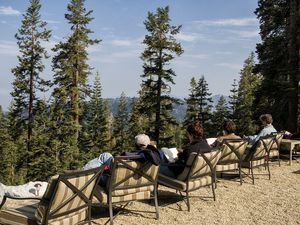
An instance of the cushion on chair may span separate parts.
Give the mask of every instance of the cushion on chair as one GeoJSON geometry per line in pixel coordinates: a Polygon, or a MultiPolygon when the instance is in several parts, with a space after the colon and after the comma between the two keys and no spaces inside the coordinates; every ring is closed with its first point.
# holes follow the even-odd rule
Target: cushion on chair
{"type": "MultiPolygon", "coordinates": [[[[252,162],[253,167],[257,166],[262,165],[265,163],[265,159],[262,159],[253,161],[252,162]]],[[[242,167],[245,168],[250,168],[250,161],[245,161],[247,162],[242,162],[242,167]]]]}
{"type": "MultiPolygon", "coordinates": [[[[159,178],[159,183],[168,187],[174,188],[174,189],[182,191],[187,191],[187,185],[185,182],[160,174],[159,175],[158,180],[159,178]]],[[[190,191],[195,190],[201,187],[209,185],[213,182],[212,181],[211,175],[208,175],[197,179],[191,180],[188,183],[188,190],[190,191]]]]}
{"type": "MultiPolygon", "coordinates": [[[[136,192],[129,194],[120,195],[116,196],[112,196],[112,202],[114,203],[127,201],[136,200],[150,199],[151,193],[152,190],[153,192],[153,189],[150,191],[143,187],[143,189],[145,189],[145,191],[142,191],[142,189],[140,189],[140,192],[136,192]]],[[[98,203],[96,202],[104,203],[108,203],[108,196],[104,189],[99,186],[95,190],[93,202],[98,203]]]]}
{"type": "Polygon", "coordinates": [[[270,150],[269,157],[271,158],[279,155],[279,151],[277,150],[270,150]]]}
{"type": "Polygon", "coordinates": [[[222,164],[218,165],[218,163],[215,168],[217,172],[222,171],[238,170],[239,168],[238,163],[234,163],[230,164],[222,164]]]}
{"type": "Polygon", "coordinates": [[[37,207],[37,204],[36,204],[32,203],[34,204],[23,206],[25,205],[19,205],[15,207],[9,209],[5,209],[0,211],[0,224],[4,224],[23,225],[37,225],[36,221],[35,220],[35,211],[37,207]]]}

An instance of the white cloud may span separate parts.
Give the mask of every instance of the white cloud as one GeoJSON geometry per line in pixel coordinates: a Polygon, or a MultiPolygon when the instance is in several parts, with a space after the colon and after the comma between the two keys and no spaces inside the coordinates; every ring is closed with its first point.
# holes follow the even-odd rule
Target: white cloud
{"type": "Polygon", "coordinates": [[[113,63],[120,62],[120,60],[126,60],[131,59],[129,60],[135,59],[139,59],[141,53],[140,51],[136,49],[136,50],[121,51],[110,53],[101,52],[101,55],[90,55],[90,60],[95,62],[108,63],[113,63]]]}
{"type": "Polygon", "coordinates": [[[215,65],[219,66],[224,67],[235,70],[240,70],[242,67],[243,66],[239,64],[229,63],[219,63],[215,65]]]}
{"type": "Polygon", "coordinates": [[[182,33],[184,32],[177,34],[176,36],[178,40],[188,42],[192,42],[196,40],[197,39],[197,35],[195,34],[182,33]]]}
{"type": "Polygon", "coordinates": [[[220,55],[232,55],[233,53],[229,51],[218,51],[216,52],[215,53],[215,54],[220,55]]]}
{"type": "Polygon", "coordinates": [[[60,21],[50,20],[45,20],[45,22],[47,22],[49,24],[60,24],[60,21]]]}
{"type": "Polygon", "coordinates": [[[0,6],[0,15],[19,15],[22,13],[19,11],[14,9],[10,6],[6,7],[4,6],[0,6]]]}
{"type": "Polygon", "coordinates": [[[17,44],[15,42],[9,41],[0,40],[0,54],[3,55],[13,56],[17,56],[18,52],[19,53],[17,44]]]}
{"type": "Polygon", "coordinates": [[[227,19],[206,20],[203,20],[193,21],[193,24],[203,26],[240,26],[238,27],[245,26],[257,26],[258,24],[258,20],[255,18],[229,18],[227,19]]]}
{"type": "Polygon", "coordinates": [[[187,57],[195,59],[205,59],[209,58],[209,55],[205,54],[186,54],[184,55],[183,56],[183,57],[187,57]]]}
{"type": "Polygon", "coordinates": [[[254,38],[259,37],[259,31],[258,29],[256,30],[249,31],[245,30],[244,31],[240,30],[230,31],[233,33],[239,36],[239,37],[246,38],[254,38]]]}
{"type": "Polygon", "coordinates": [[[111,42],[113,46],[114,46],[124,47],[122,46],[126,47],[131,46],[132,45],[132,41],[128,40],[112,40],[112,42],[111,42]]]}

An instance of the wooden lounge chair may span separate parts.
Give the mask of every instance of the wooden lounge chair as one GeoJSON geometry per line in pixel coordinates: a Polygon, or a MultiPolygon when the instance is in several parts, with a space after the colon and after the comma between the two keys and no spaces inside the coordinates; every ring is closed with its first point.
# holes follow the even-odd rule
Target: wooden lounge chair
{"type": "Polygon", "coordinates": [[[190,211],[189,192],[196,190],[202,187],[211,185],[213,194],[214,201],[216,199],[215,194],[214,186],[215,172],[215,167],[221,155],[221,150],[217,149],[207,153],[194,153],[190,154],[185,167],[182,173],[178,175],[177,179],[160,174],[159,173],[158,180],[159,184],[179,191],[180,195],[185,202],[186,198],[186,203],[189,211],[190,211]],[[182,192],[185,192],[185,196],[182,195],[182,192]]]}
{"type": "MultiPolygon", "coordinates": [[[[33,199],[35,198],[13,198],[14,199],[22,204],[12,208],[5,208],[0,211],[0,224],[19,225],[27,224],[30,225],[58,225],[56,224],[73,225],[83,223],[87,223],[91,224],[91,207],[93,195],[100,176],[103,170],[102,168],[89,169],[91,170],[70,172],[53,177],[50,181],[45,193],[41,199],[35,199],[37,203],[24,204],[24,200],[33,199]]],[[[3,200],[0,206],[0,208],[3,206],[7,198],[12,198],[8,196],[4,196],[3,200]]]]}
{"type": "Polygon", "coordinates": [[[240,179],[240,183],[242,186],[242,184],[241,163],[248,143],[249,142],[243,139],[225,139],[222,141],[221,148],[221,156],[216,166],[216,172],[234,171],[232,170],[238,171],[240,179]]]}
{"type": "Polygon", "coordinates": [[[112,167],[110,172],[110,176],[108,181],[106,187],[102,187],[98,185],[95,194],[95,199],[94,203],[108,204],[109,208],[110,220],[110,224],[113,224],[113,205],[116,204],[127,202],[123,208],[125,208],[129,202],[139,200],[154,199],[156,214],[156,219],[160,218],[159,217],[157,198],[157,178],[159,167],[149,162],[140,163],[142,162],[137,161],[142,157],[138,156],[118,156],[114,158],[112,167]]]}
{"type": "MultiPolygon", "coordinates": [[[[249,172],[252,171],[251,172],[252,183],[254,184],[254,177],[253,168],[261,166],[264,166],[268,171],[268,175],[270,180],[271,179],[271,175],[269,165],[269,160],[268,160],[270,148],[274,140],[274,136],[273,135],[269,135],[267,136],[261,137],[252,147],[245,156],[242,163],[242,168],[248,168],[249,172]]],[[[248,174],[244,173],[249,177],[249,173],[248,174]]]]}

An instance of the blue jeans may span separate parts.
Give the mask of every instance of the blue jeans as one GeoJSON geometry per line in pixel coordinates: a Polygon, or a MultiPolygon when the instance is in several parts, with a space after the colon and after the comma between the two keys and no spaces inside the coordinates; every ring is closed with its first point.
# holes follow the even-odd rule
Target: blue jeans
{"type": "Polygon", "coordinates": [[[164,175],[172,178],[176,178],[176,176],[173,171],[169,168],[168,164],[161,164],[160,167],[159,173],[163,174],[164,175]]]}
{"type": "Polygon", "coordinates": [[[91,160],[86,164],[84,165],[83,170],[86,170],[102,166],[102,165],[109,166],[110,166],[113,159],[113,156],[109,153],[106,152],[101,154],[100,153],[99,157],[91,160]]]}

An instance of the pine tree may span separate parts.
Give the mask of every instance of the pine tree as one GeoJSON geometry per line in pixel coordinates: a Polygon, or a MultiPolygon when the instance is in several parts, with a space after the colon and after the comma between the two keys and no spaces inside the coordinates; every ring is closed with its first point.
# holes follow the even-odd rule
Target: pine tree
{"type": "Polygon", "coordinates": [[[169,84],[174,84],[173,76],[174,77],[175,73],[171,68],[167,68],[167,66],[174,57],[181,55],[183,51],[180,44],[176,41],[174,36],[180,32],[181,26],[170,26],[169,7],[158,8],[156,13],[148,12],[147,20],[144,23],[146,28],[149,33],[145,38],[143,42],[146,46],[146,48],[141,57],[145,62],[143,66],[144,70],[144,74],[140,76],[147,79],[142,83],[142,89],[144,89],[144,95],[140,95],[141,100],[147,104],[144,110],[152,109],[150,112],[154,111],[155,119],[152,124],[154,125],[154,138],[159,146],[161,134],[163,134],[165,141],[169,139],[169,124],[176,124],[170,113],[172,110],[172,103],[176,100],[168,96],[171,88],[169,84]]]}
{"type": "MultiPolygon", "coordinates": [[[[50,82],[42,79],[40,75],[44,71],[43,58],[47,58],[45,47],[42,47],[41,42],[48,41],[50,37],[50,30],[46,30],[46,22],[42,21],[40,14],[41,5],[39,0],[31,0],[30,5],[23,16],[22,24],[15,36],[17,40],[17,42],[21,55],[17,57],[20,64],[11,70],[15,77],[13,84],[13,91],[11,94],[14,101],[13,109],[14,125],[16,125],[12,128],[15,132],[15,137],[21,134],[23,129],[27,129],[27,142],[28,150],[30,153],[32,134],[33,136],[33,129],[35,110],[34,105],[37,100],[37,91],[45,92],[50,82]]],[[[26,160],[26,158],[22,160],[26,160]]]]}
{"type": "Polygon", "coordinates": [[[94,158],[98,156],[102,152],[109,151],[109,139],[108,116],[109,113],[107,105],[101,96],[102,94],[102,90],[99,73],[97,72],[95,77],[94,86],[91,94],[91,98],[87,106],[84,114],[85,116],[83,119],[84,123],[83,127],[84,131],[82,133],[88,137],[91,141],[89,146],[85,146],[84,151],[86,156],[90,158],[94,158]],[[89,149],[85,148],[89,147],[89,149]]]}
{"type": "MultiPolygon", "coordinates": [[[[14,128],[16,124],[16,120],[14,112],[14,103],[12,102],[9,107],[8,112],[6,116],[8,124],[7,129],[8,135],[13,139],[11,140],[13,143],[11,152],[10,152],[6,154],[4,153],[8,158],[6,158],[10,161],[9,164],[10,166],[14,167],[14,176],[11,181],[14,184],[22,184],[28,181],[27,179],[28,163],[28,154],[29,156],[27,141],[28,139],[27,130],[23,129],[16,131],[14,128]]],[[[12,168],[11,171],[13,171],[12,168]]]]}
{"type": "Polygon", "coordinates": [[[300,58],[299,54],[300,42],[300,4],[298,0],[283,1],[281,0],[259,0],[258,7],[255,12],[260,21],[260,32],[262,43],[258,44],[256,49],[258,56],[258,63],[255,68],[255,73],[260,73],[263,77],[262,83],[258,90],[255,105],[258,110],[257,115],[261,112],[271,112],[274,120],[274,124],[277,129],[286,129],[292,132],[297,131],[297,116],[299,113],[297,108],[299,88],[300,72],[300,58]]]}
{"type": "Polygon", "coordinates": [[[50,108],[44,100],[39,100],[36,105],[36,109],[38,113],[38,115],[35,120],[34,135],[32,140],[33,146],[32,145],[33,151],[29,155],[27,179],[31,181],[34,180],[40,180],[47,181],[48,178],[60,172],[60,162],[57,161],[55,149],[52,148],[53,133],[51,129],[51,123],[52,125],[51,117],[50,112],[51,114],[50,108]]]}
{"type": "Polygon", "coordinates": [[[142,115],[140,114],[139,109],[139,100],[135,98],[133,98],[131,102],[131,113],[129,114],[128,133],[128,139],[132,146],[130,150],[134,151],[135,150],[134,145],[134,140],[135,136],[139,134],[146,133],[144,129],[145,129],[146,118],[142,115]]]}
{"type": "Polygon", "coordinates": [[[115,146],[113,149],[113,154],[117,154],[117,155],[121,154],[122,151],[127,151],[126,149],[130,146],[128,136],[128,131],[129,113],[127,109],[126,95],[123,91],[118,102],[118,108],[117,113],[114,120],[113,127],[113,133],[115,141],[115,146]]]}
{"type": "Polygon", "coordinates": [[[204,76],[200,76],[202,77],[200,78],[197,85],[196,96],[198,104],[199,112],[199,119],[202,123],[206,131],[206,134],[210,134],[211,125],[211,121],[212,114],[211,109],[212,111],[212,101],[211,94],[209,91],[208,85],[206,81],[204,76]]]}
{"type": "Polygon", "coordinates": [[[185,120],[184,124],[186,125],[192,121],[193,121],[199,118],[199,111],[200,113],[198,98],[197,99],[197,94],[198,84],[195,78],[193,77],[190,82],[190,90],[189,88],[190,93],[188,98],[186,99],[185,100],[187,104],[187,108],[186,113],[185,120]]]}
{"type": "Polygon", "coordinates": [[[257,132],[257,127],[255,123],[255,119],[253,115],[253,106],[255,98],[255,93],[261,81],[261,77],[253,72],[253,68],[255,63],[254,60],[254,53],[252,52],[249,57],[245,60],[243,68],[240,73],[240,77],[238,93],[238,102],[236,110],[237,116],[237,122],[238,126],[237,128],[240,134],[247,134],[245,135],[253,134],[257,132]]]}
{"type": "Polygon", "coordinates": [[[16,183],[15,176],[15,166],[17,159],[16,150],[16,146],[13,141],[12,137],[9,134],[9,122],[6,116],[3,112],[1,106],[0,107],[0,140],[1,138],[0,147],[0,181],[8,185],[12,185],[16,183]]]}
{"type": "Polygon", "coordinates": [[[93,33],[87,26],[93,19],[91,16],[92,11],[86,11],[84,4],[85,0],[71,0],[67,7],[69,12],[70,13],[65,14],[65,17],[71,25],[71,33],[66,42],[61,42],[57,44],[53,50],[57,53],[53,59],[54,83],[54,89],[53,93],[54,101],[54,109],[56,125],[59,129],[57,130],[58,134],[57,136],[60,141],[64,140],[65,150],[60,153],[65,167],[74,167],[78,166],[77,160],[79,156],[78,144],[79,134],[81,128],[80,119],[83,109],[82,99],[86,96],[87,86],[87,79],[91,69],[87,63],[88,57],[87,48],[91,45],[99,43],[99,40],[89,38],[89,34],[93,33]]]}
{"type": "Polygon", "coordinates": [[[232,89],[230,90],[231,94],[229,97],[230,101],[229,99],[230,109],[230,113],[229,117],[234,121],[236,122],[236,112],[238,101],[238,84],[236,79],[234,79],[234,81],[232,85],[232,89]]]}
{"type": "Polygon", "coordinates": [[[227,106],[226,99],[225,100],[224,96],[221,96],[218,101],[217,106],[216,104],[216,109],[213,114],[212,120],[213,128],[214,136],[218,136],[221,135],[222,127],[225,121],[228,120],[229,116],[229,111],[227,106]]]}

